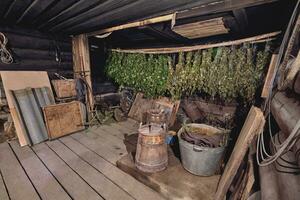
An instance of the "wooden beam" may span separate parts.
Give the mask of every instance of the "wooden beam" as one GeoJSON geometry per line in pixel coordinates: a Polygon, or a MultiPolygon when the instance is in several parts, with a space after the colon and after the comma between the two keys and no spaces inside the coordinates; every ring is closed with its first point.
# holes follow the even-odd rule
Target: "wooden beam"
{"type": "Polygon", "coordinates": [[[171,21],[173,18],[174,14],[167,14],[169,15],[165,15],[148,19],[138,21],[125,24],[108,28],[93,32],[86,34],[89,36],[101,35],[102,34],[115,31],[120,30],[131,28],[148,25],[161,22],[171,21]]]}
{"type": "Polygon", "coordinates": [[[247,151],[255,136],[259,134],[263,129],[265,122],[264,116],[262,112],[259,108],[252,106],[249,112],[246,120],[240,133],[232,153],[226,166],[222,176],[219,183],[214,199],[222,200],[225,199],[228,190],[240,165],[247,151]]]}
{"type": "Polygon", "coordinates": [[[263,41],[273,40],[275,36],[279,35],[282,32],[279,31],[260,35],[241,39],[230,41],[212,44],[205,44],[190,46],[178,47],[158,48],[137,49],[111,49],[112,51],[128,53],[136,53],[155,54],[165,54],[183,52],[205,49],[217,47],[228,46],[235,45],[239,45],[245,43],[245,42],[256,43],[263,41]]]}
{"type": "Polygon", "coordinates": [[[267,97],[268,99],[269,94],[273,87],[272,82],[271,84],[272,78],[276,72],[275,70],[276,62],[278,58],[278,54],[273,54],[271,60],[271,62],[270,62],[267,74],[263,88],[261,95],[261,97],[266,99],[267,97]]]}
{"type": "Polygon", "coordinates": [[[88,38],[86,34],[82,34],[73,37],[72,42],[73,58],[73,62],[74,78],[83,78],[85,81],[87,85],[87,95],[86,97],[88,106],[87,107],[88,111],[89,111],[93,110],[94,104],[93,96],[92,91],[92,85],[90,63],[90,58],[89,47],[88,38]]]}

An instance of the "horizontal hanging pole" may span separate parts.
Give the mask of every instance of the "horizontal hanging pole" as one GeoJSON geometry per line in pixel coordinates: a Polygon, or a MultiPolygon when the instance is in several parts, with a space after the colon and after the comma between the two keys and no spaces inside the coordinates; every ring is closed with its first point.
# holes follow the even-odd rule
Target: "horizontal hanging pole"
{"type": "Polygon", "coordinates": [[[175,53],[192,51],[197,50],[206,49],[225,46],[237,45],[248,42],[253,43],[259,43],[274,40],[276,36],[280,34],[282,32],[280,31],[276,31],[278,32],[274,32],[260,35],[241,39],[230,41],[218,43],[210,44],[206,44],[190,46],[173,47],[163,48],[157,48],[137,49],[111,49],[111,51],[121,52],[126,53],[134,53],[155,54],[164,54],[175,53]]]}

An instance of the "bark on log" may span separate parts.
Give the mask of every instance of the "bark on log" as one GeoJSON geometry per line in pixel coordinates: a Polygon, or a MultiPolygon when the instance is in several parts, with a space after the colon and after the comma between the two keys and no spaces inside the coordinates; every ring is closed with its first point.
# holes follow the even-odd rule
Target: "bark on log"
{"type": "MultiPolygon", "coordinates": [[[[290,151],[283,155],[280,161],[281,165],[274,163],[270,165],[263,167],[259,167],[261,194],[262,200],[270,200],[268,199],[277,200],[286,199],[291,200],[295,200],[299,198],[300,194],[299,186],[300,184],[300,176],[290,173],[283,173],[286,172],[297,171],[280,166],[289,164],[282,162],[283,159],[291,163],[295,162],[295,154],[290,151]]],[[[280,138],[285,137],[279,133],[278,133],[280,138]]]]}
{"type": "MultiPolygon", "coordinates": [[[[300,102],[297,100],[293,98],[289,98],[283,93],[285,92],[278,92],[273,98],[271,104],[271,110],[272,114],[281,130],[285,135],[287,138],[294,128],[297,122],[300,118],[300,102]]],[[[292,150],[296,153],[300,150],[300,140],[298,140],[295,144],[292,150]]],[[[296,154],[297,158],[298,164],[300,167],[300,154],[296,154]]]]}
{"type": "Polygon", "coordinates": [[[25,48],[29,49],[52,50],[56,50],[54,49],[58,46],[59,47],[61,51],[70,51],[71,53],[71,43],[62,42],[56,41],[55,40],[50,38],[48,39],[35,37],[10,33],[3,32],[7,38],[8,39],[8,43],[10,48],[25,48]]]}
{"type": "Polygon", "coordinates": [[[293,90],[295,93],[300,95],[300,72],[298,72],[296,76],[291,85],[289,85],[289,88],[293,90]]]}
{"type": "Polygon", "coordinates": [[[59,63],[54,60],[21,60],[16,63],[10,64],[2,64],[4,63],[0,62],[0,70],[42,70],[51,69],[51,68],[63,70],[61,69],[71,69],[72,67],[72,62],[64,62],[59,64],[59,63]]]}
{"type": "MultiPolygon", "coordinates": [[[[34,59],[40,59],[51,60],[55,60],[56,56],[56,52],[52,50],[44,50],[30,49],[12,48],[11,49],[12,54],[17,57],[25,60],[34,59]]],[[[70,52],[60,52],[60,57],[62,61],[67,61],[71,62],[72,60],[72,53],[70,52]]]]}

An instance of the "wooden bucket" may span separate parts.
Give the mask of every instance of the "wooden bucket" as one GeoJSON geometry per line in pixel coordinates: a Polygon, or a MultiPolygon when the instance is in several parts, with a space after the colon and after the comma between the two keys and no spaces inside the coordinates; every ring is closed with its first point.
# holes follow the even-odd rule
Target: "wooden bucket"
{"type": "Polygon", "coordinates": [[[135,163],[137,168],[142,171],[152,173],[164,170],[167,167],[168,163],[167,145],[165,142],[166,132],[166,128],[155,124],[150,125],[146,125],[140,126],[139,131],[138,129],[139,134],[138,138],[137,149],[135,159],[135,163]]]}

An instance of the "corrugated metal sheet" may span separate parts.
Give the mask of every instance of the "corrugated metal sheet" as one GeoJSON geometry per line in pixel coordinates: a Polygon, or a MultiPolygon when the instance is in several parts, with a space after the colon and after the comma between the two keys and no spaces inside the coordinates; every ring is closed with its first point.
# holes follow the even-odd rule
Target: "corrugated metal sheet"
{"type": "Polygon", "coordinates": [[[50,89],[48,87],[44,87],[42,88],[36,88],[32,89],[35,97],[38,102],[39,106],[42,107],[49,105],[51,105],[55,104],[55,101],[53,95],[52,96],[50,89]]]}
{"type": "Polygon", "coordinates": [[[39,89],[35,93],[39,95],[34,95],[33,89],[29,88],[28,88],[26,89],[17,90],[13,91],[13,95],[17,104],[19,114],[23,123],[25,130],[25,131],[30,139],[31,144],[35,144],[39,143],[48,139],[48,136],[45,124],[43,120],[43,116],[42,114],[40,104],[46,105],[47,100],[49,103],[50,101],[45,93],[41,92],[43,91],[39,89]]]}

